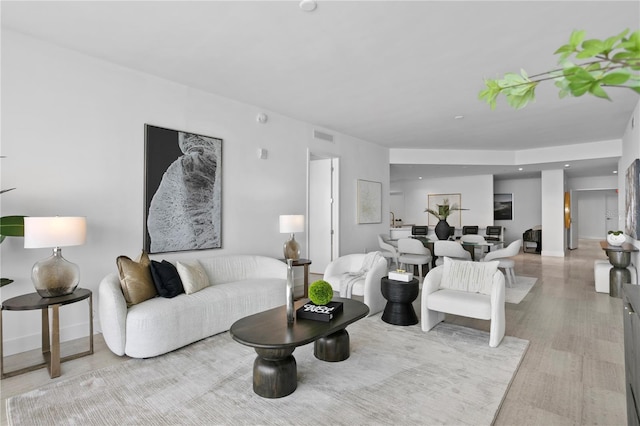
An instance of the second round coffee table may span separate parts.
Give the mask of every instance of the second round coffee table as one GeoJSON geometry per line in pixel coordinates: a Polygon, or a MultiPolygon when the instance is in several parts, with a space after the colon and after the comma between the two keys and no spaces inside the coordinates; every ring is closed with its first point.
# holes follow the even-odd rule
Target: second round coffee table
{"type": "Polygon", "coordinates": [[[419,282],[415,278],[408,282],[392,280],[384,276],[381,280],[381,291],[387,302],[382,316],[382,320],[390,324],[397,325],[413,325],[418,323],[418,318],[412,305],[412,303],[417,297],[419,293],[419,282]]]}

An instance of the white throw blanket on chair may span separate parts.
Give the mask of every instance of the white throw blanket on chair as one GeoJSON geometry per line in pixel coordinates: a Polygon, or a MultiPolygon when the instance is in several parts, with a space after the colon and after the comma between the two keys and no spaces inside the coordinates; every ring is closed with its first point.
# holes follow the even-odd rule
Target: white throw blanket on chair
{"type": "Polygon", "coordinates": [[[383,257],[381,252],[377,251],[368,253],[365,255],[361,269],[356,272],[348,272],[343,274],[340,281],[340,297],[347,298],[352,298],[352,290],[355,283],[359,280],[365,278],[368,271],[374,267],[379,258],[383,257]]]}

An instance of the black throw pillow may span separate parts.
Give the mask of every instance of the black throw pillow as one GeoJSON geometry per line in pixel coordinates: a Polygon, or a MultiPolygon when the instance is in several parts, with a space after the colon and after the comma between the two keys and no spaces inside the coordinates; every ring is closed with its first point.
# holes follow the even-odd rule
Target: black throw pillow
{"type": "Polygon", "coordinates": [[[159,295],[166,298],[172,298],[184,292],[183,285],[175,266],[166,260],[159,262],[151,260],[150,269],[154,284],[159,295]]]}

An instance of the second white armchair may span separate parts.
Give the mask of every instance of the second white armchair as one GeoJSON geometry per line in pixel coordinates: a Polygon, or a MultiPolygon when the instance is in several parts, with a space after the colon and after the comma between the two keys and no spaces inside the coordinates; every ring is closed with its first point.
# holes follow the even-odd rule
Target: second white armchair
{"type": "Polygon", "coordinates": [[[432,269],[425,278],[422,291],[421,306],[421,324],[423,332],[429,331],[440,322],[444,320],[445,313],[490,321],[490,330],[489,347],[497,347],[503,339],[505,332],[505,279],[503,273],[497,269],[498,261],[488,262],[456,261],[445,257],[445,264],[432,269]]]}

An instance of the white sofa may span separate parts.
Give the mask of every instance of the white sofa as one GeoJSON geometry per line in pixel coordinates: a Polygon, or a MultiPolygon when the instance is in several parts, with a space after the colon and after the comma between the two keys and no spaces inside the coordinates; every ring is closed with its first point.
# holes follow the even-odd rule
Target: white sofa
{"type": "Polygon", "coordinates": [[[481,291],[462,290],[464,283],[458,286],[458,290],[447,287],[443,288],[441,284],[444,284],[443,274],[450,259],[445,257],[445,265],[437,266],[426,275],[423,285],[421,303],[421,326],[423,331],[429,331],[445,318],[445,313],[485,320],[490,320],[490,334],[489,347],[497,347],[503,339],[505,332],[505,278],[502,272],[497,269],[498,261],[486,262],[463,262],[474,268],[486,268],[482,265],[492,264],[495,266],[489,272],[491,276],[486,278],[489,282],[485,283],[481,291]]]}
{"type": "Polygon", "coordinates": [[[228,330],[235,321],[243,317],[275,307],[283,305],[285,301],[287,270],[286,264],[276,259],[261,256],[245,255],[227,255],[197,259],[207,273],[210,286],[191,294],[181,294],[173,298],[156,297],[127,308],[117,272],[108,275],[100,282],[98,303],[102,332],[109,349],[117,355],[126,355],[136,358],[147,358],[163,354],[202,339],[228,330]]]}

